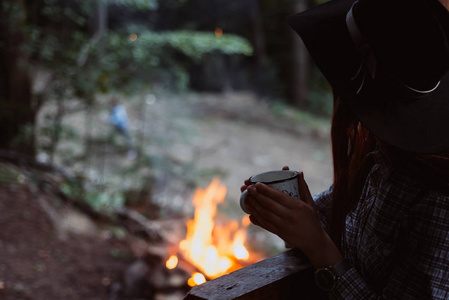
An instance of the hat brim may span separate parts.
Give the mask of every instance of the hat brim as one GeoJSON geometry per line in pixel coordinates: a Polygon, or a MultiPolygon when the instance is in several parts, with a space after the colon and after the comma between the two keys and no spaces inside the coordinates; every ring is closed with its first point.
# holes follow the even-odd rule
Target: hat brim
{"type": "MultiPolygon", "coordinates": [[[[365,127],[375,134],[378,137],[389,144],[404,150],[417,153],[425,153],[429,154],[442,152],[449,150],[449,72],[442,79],[439,86],[434,92],[423,98],[418,99],[408,103],[393,101],[397,99],[389,99],[377,106],[371,106],[363,105],[361,100],[356,97],[348,97],[346,102],[365,127]]],[[[370,98],[376,97],[376,93],[371,93],[370,98]]]]}
{"type": "Polygon", "coordinates": [[[377,80],[367,80],[361,93],[354,92],[354,84],[351,80],[360,65],[360,59],[347,29],[346,20],[346,15],[355,0],[333,0],[303,12],[289,17],[287,21],[292,28],[298,33],[317,65],[332,87],[336,95],[341,96],[342,100],[350,107],[365,127],[382,140],[394,146],[404,150],[420,153],[438,153],[449,149],[449,72],[444,75],[437,89],[423,98],[415,99],[408,99],[404,96],[400,96],[386,88],[384,83],[377,80]]]}

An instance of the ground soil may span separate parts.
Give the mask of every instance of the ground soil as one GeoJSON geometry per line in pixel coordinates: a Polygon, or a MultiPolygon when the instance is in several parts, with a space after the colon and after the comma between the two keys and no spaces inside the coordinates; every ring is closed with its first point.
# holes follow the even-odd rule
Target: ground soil
{"type": "Polygon", "coordinates": [[[51,221],[37,201],[38,197],[44,196],[31,192],[27,187],[12,185],[0,188],[0,209],[1,213],[0,224],[0,298],[5,300],[14,299],[110,299],[111,292],[110,288],[113,283],[120,281],[120,276],[130,261],[128,245],[124,242],[111,237],[100,239],[94,237],[69,233],[64,241],[59,238],[51,221]],[[111,251],[122,252],[122,256],[118,255],[113,256],[111,251]]]}
{"type": "MultiPolygon", "coordinates": [[[[228,188],[228,196],[235,201],[239,198],[240,188],[244,179],[256,173],[271,170],[279,169],[285,166],[304,172],[306,180],[312,193],[317,193],[328,187],[331,182],[332,174],[332,164],[329,129],[330,122],[325,120],[315,125],[308,124],[297,120],[292,116],[293,112],[286,107],[284,111],[278,114],[273,113],[273,108],[267,103],[263,103],[251,94],[231,94],[220,97],[213,95],[203,95],[201,102],[194,103],[191,107],[194,118],[185,119],[186,126],[191,126],[196,132],[196,144],[202,145],[203,155],[198,155],[197,164],[204,167],[214,167],[225,170],[225,174],[222,178],[228,188]]],[[[183,149],[183,147],[178,147],[174,149],[183,149]]]]}
{"type": "MultiPolygon", "coordinates": [[[[28,175],[27,171],[18,169],[18,173],[23,172],[23,176],[0,185],[0,299],[88,299],[121,299],[117,291],[123,283],[123,272],[137,258],[131,242],[113,234],[113,230],[102,228],[100,223],[87,217],[69,205],[59,202],[51,194],[34,189],[32,179],[20,180],[28,175]],[[51,206],[61,215],[68,208],[77,220],[64,230],[52,216],[51,206]]],[[[331,164],[328,127],[310,127],[295,121],[287,115],[275,116],[270,105],[262,103],[251,94],[230,94],[226,95],[190,95],[187,101],[178,96],[171,100],[166,97],[159,97],[147,103],[150,107],[147,118],[149,124],[148,132],[153,135],[158,133],[171,134],[167,128],[187,128],[190,133],[188,141],[176,138],[168,151],[179,160],[194,161],[196,167],[221,170],[222,180],[228,189],[227,200],[238,203],[239,188],[244,179],[257,172],[280,168],[285,165],[304,172],[312,193],[316,193],[328,186],[331,180],[331,164]]],[[[137,123],[138,107],[130,104],[128,108],[134,128],[140,127],[137,123]]],[[[65,214],[60,220],[70,220],[65,214]]],[[[178,295],[168,299],[183,299],[178,295]]],[[[0,169],[10,168],[3,164],[0,169]]]]}

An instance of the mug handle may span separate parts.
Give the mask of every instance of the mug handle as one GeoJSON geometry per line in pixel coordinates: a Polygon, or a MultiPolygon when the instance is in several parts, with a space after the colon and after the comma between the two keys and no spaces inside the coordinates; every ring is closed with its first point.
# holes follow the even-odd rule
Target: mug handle
{"type": "Polygon", "coordinates": [[[250,214],[250,211],[246,208],[245,204],[245,200],[247,196],[247,190],[246,190],[242,192],[240,198],[240,206],[243,211],[248,214],[250,214]]]}

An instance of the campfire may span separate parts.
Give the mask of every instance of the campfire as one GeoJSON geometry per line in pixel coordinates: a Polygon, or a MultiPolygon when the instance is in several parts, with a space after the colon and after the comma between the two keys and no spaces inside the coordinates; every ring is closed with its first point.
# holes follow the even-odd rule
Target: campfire
{"type": "Polygon", "coordinates": [[[223,223],[215,222],[215,218],[217,210],[217,205],[225,200],[226,188],[216,177],[206,189],[197,189],[194,194],[193,199],[193,204],[195,208],[194,219],[187,221],[187,233],[185,238],[180,242],[177,250],[180,254],[172,254],[166,262],[167,269],[173,269],[177,267],[180,260],[178,256],[182,256],[182,259],[193,265],[197,270],[192,273],[188,283],[189,286],[195,286],[228,273],[234,271],[255,261],[250,254],[245,246],[246,236],[246,228],[250,223],[248,216],[246,216],[239,222],[235,220],[223,223]]]}

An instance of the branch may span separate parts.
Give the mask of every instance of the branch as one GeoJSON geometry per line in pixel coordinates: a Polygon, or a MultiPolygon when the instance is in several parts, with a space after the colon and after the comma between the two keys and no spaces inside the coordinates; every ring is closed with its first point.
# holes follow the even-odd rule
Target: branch
{"type": "MultiPolygon", "coordinates": [[[[40,205],[42,209],[47,215],[53,226],[57,234],[58,239],[65,241],[67,240],[67,235],[66,231],[62,229],[61,222],[61,218],[60,216],[52,206],[40,195],[37,195],[37,200],[40,205]]],[[[36,193],[32,193],[36,195],[38,194],[36,193]]]]}
{"type": "Polygon", "coordinates": [[[100,1],[97,7],[98,14],[97,19],[99,23],[93,36],[90,41],[83,45],[80,52],[77,62],[78,67],[83,67],[86,62],[89,55],[91,46],[99,42],[104,35],[106,28],[107,8],[106,4],[100,1]]]}
{"type": "Polygon", "coordinates": [[[61,175],[65,178],[71,178],[69,172],[60,167],[58,167],[53,164],[47,163],[43,163],[38,161],[33,157],[22,153],[1,149],[0,150],[0,159],[4,160],[18,166],[26,167],[30,167],[37,170],[47,172],[55,172],[61,175]]]}
{"type": "Polygon", "coordinates": [[[156,225],[158,224],[149,220],[139,213],[133,210],[131,210],[125,207],[120,207],[122,208],[118,208],[114,209],[114,212],[119,216],[125,217],[135,222],[141,226],[143,228],[144,228],[149,237],[153,240],[164,240],[159,231],[160,231],[160,226],[156,225]]]}

